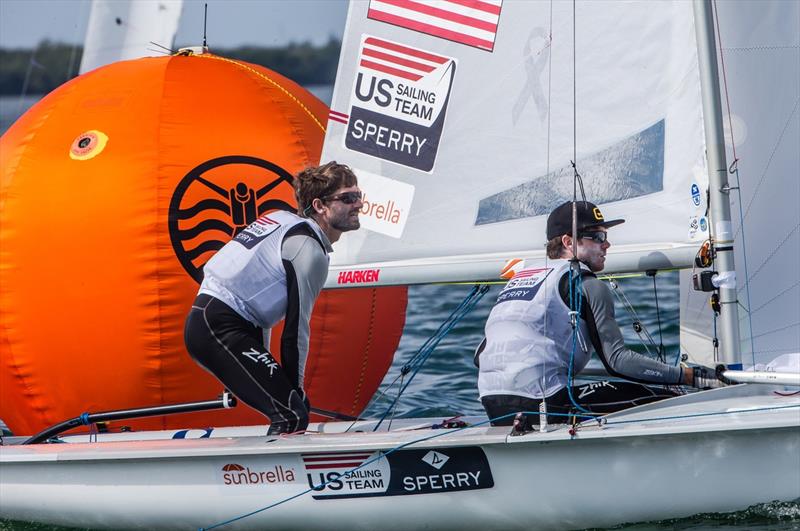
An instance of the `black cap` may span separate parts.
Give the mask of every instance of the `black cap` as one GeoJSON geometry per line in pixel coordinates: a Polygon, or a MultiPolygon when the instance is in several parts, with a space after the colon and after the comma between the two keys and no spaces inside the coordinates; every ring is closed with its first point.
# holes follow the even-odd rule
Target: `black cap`
{"type": "MultiPolygon", "coordinates": [[[[587,201],[577,201],[577,230],[580,232],[588,228],[599,227],[609,228],[625,222],[624,219],[611,220],[607,221],[598,207],[592,203],[587,201]]],[[[547,220],[547,239],[549,240],[565,234],[570,234],[572,231],[572,201],[567,201],[552,211],[547,220]]]]}

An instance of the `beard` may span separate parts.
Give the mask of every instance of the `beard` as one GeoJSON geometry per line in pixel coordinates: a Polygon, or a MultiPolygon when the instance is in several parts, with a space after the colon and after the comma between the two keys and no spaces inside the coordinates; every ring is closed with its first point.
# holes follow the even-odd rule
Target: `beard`
{"type": "Polygon", "coordinates": [[[330,226],[335,229],[342,232],[347,232],[352,230],[356,230],[360,228],[360,221],[358,215],[358,210],[356,210],[356,215],[352,215],[352,212],[346,212],[330,220],[330,226]]]}

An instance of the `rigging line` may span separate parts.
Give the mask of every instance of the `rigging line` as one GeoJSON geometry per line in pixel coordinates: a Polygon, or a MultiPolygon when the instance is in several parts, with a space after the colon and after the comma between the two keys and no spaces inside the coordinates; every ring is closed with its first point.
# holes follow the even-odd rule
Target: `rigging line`
{"type": "Polygon", "coordinates": [[[456,318],[456,317],[463,309],[467,305],[478,289],[478,285],[473,285],[473,289],[440,325],[434,334],[426,340],[413,356],[405,363],[405,367],[413,368],[418,363],[417,360],[423,356],[429,346],[442,332],[447,326],[450,321],[456,318]]]}
{"type": "Polygon", "coordinates": [[[387,427],[387,431],[391,431],[391,426],[395,416],[397,409],[397,405],[399,401],[400,396],[403,391],[403,381],[406,373],[401,372],[401,379],[400,384],[398,387],[398,393],[393,405],[391,416],[387,427]]]}
{"type": "Polygon", "coordinates": [[[411,359],[400,371],[404,374],[411,373],[407,381],[402,386],[393,402],[380,418],[373,431],[377,430],[395,406],[416,375],[441,341],[459,321],[473,309],[489,289],[487,285],[475,285],[472,291],[441,325],[434,335],[430,337],[411,359]]]}
{"type": "Polygon", "coordinates": [[[781,291],[771,298],[769,299],[759,306],[755,308],[750,308],[750,313],[755,314],[765,307],[769,305],[779,298],[783,296],[800,286],[800,280],[799,280],[782,291],[781,291]]]}
{"type": "Polygon", "coordinates": [[[756,337],[761,337],[776,333],[781,332],[800,325],[800,321],[796,321],[780,327],[770,330],[764,332],[757,335],[756,337]]]}
{"type": "Polygon", "coordinates": [[[550,0],[549,34],[550,58],[548,64],[548,87],[547,110],[547,136],[546,159],[546,175],[549,175],[550,171],[550,161],[551,149],[550,145],[551,137],[551,117],[552,101],[551,97],[552,77],[553,50],[552,46],[553,42],[553,0],[550,0]]]}
{"type": "Polygon", "coordinates": [[[721,33],[720,32],[719,20],[717,4],[716,0],[713,0],[713,11],[714,21],[716,25],[716,32],[719,49],[720,64],[722,73],[724,92],[727,110],[728,118],[734,162],[734,165],[738,161],[738,157],[736,153],[736,143],[734,137],[733,123],[731,119],[731,111],[725,64],[723,50],[721,33]]]}
{"type": "Polygon", "coordinates": [[[612,286],[612,291],[617,298],[634,320],[634,330],[642,341],[642,345],[651,357],[655,357],[648,347],[647,343],[645,341],[649,342],[653,349],[657,349],[655,342],[652,336],[646,326],[638,315],[635,309],[622,288],[618,283],[611,279],[610,283],[612,286]],[[639,327],[641,331],[637,330],[639,327]]]}
{"type": "Polygon", "coordinates": [[[149,41],[149,43],[165,50],[171,54],[173,54],[178,53],[170,48],[160,44],[154,41],[149,41]]]}
{"type": "Polygon", "coordinates": [[[475,291],[470,295],[471,299],[452,320],[442,332],[435,337],[435,341],[430,344],[422,356],[421,356],[413,363],[408,363],[404,369],[408,368],[409,370],[413,368],[414,371],[408,381],[401,389],[400,394],[402,394],[413,378],[431,355],[438,344],[457,323],[473,309],[488,290],[488,286],[482,286],[479,291],[475,291]]]}
{"type": "MultiPolygon", "coordinates": [[[[454,319],[457,321],[473,308],[463,311],[466,306],[479,289],[484,290],[479,299],[488,290],[488,286],[481,288],[473,283],[473,289],[457,307],[442,323],[434,334],[426,340],[423,344],[409,360],[402,367],[400,373],[385,388],[378,397],[373,400],[373,403],[378,403],[391,389],[396,384],[398,380],[401,380],[398,395],[392,402],[387,410],[387,413],[395,406],[405,388],[402,382],[406,374],[416,367],[421,367],[429,355],[428,350],[432,350],[436,346],[430,347],[431,343],[436,340],[437,345],[441,338],[449,332],[450,328],[445,329],[449,322],[454,319]],[[426,359],[419,361],[423,357],[426,359]],[[435,339],[441,336],[438,340],[435,339]]],[[[347,432],[354,426],[356,422],[363,419],[358,418],[344,431],[347,432]]],[[[375,428],[375,431],[379,427],[380,421],[375,428]]],[[[385,419],[386,413],[381,419],[381,421],[385,419]]]]}
{"type": "MultiPolygon", "coordinates": [[[[726,70],[725,63],[725,55],[723,51],[722,38],[720,31],[719,18],[719,14],[716,0],[713,0],[713,16],[716,27],[716,32],[719,49],[720,64],[721,68],[725,99],[727,110],[730,136],[734,161],[731,165],[730,173],[735,175],[736,179],[736,189],[738,196],[738,204],[742,249],[744,274],[745,278],[744,285],[746,290],[747,308],[752,307],[751,301],[750,284],[749,278],[746,242],[744,216],[742,201],[741,181],[738,170],[738,157],[736,153],[736,144],[734,136],[734,128],[731,113],[731,109],[726,70]]],[[[755,364],[755,348],[753,334],[752,314],[747,311],[747,318],[750,334],[750,346],[753,366],[755,364]]]]}
{"type": "Polygon", "coordinates": [[[433,335],[429,337],[405,365],[411,368],[415,367],[419,363],[419,359],[426,356],[426,353],[431,344],[435,341],[438,343],[437,337],[441,336],[444,329],[450,326],[449,322],[457,322],[465,315],[471,311],[474,304],[472,301],[479,291],[489,289],[476,284],[470,292],[442,323],[433,335]]]}
{"type": "Polygon", "coordinates": [[[656,309],[657,323],[659,335],[659,345],[657,350],[658,358],[662,363],[666,363],[666,357],[664,349],[661,320],[660,319],[660,313],[656,280],[656,275],[657,271],[653,271],[653,286],[655,303],[656,309]]]}
{"type": "Polygon", "coordinates": [[[800,228],[800,224],[794,226],[790,232],[781,240],[764,260],[747,280],[749,281],[755,278],[761,271],[772,259],[775,255],[786,243],[800,228]]]}
{"type": "MultiPolygon", "coordinates": [[[[371,404],[376,404],[380,402],[383,398],[392,388],[397,382],[403,378],[405,374],[401,372],[378,394],[378,396],[371,400],[371,404]]],[[[365,419],[359,416],[357,416],[352,422],[344,431],[346,433],[350,431],[354,427],[356,423],[365,419]]]]}
{"type": "MultiPolygon", "coordinates": [[[[573,12],[573,162],[573,166],[575,169],[575,164],[577,160],[577,144],[576,135],[577,121],[576,117],[577,109],[577,103],[576,88],[577,84],[576,73],[576,0],[573,0],[572,4],[573,12]]],[[[573,195],[573,200],[575,200],[575,192],[573,195]]]]}
{"type": "MultiPolygon", "coordinates": [[[[752,308],[750,285],[750,281],[748,269],[748,254],[746,244],[746,238],[744,230],[745,224],[742,203],[741,181],[738,174],[738,166],[735,170],[737,185],[736,189],[739,200],[738,199],[739,221],[740,225],[742,249],[744,276],[744,285],[746,292],[747,307],[752,308]]],[[[752,317],[752,313],[747,311],[747,320],[750,334],[750,346],[753,366],[755,366],[755,350],[753,328],[752,317]]],[[[733,127],[731,122],[731,135],[733,127]]],[[[734,165],[738,162],[735,159],[734,165]]]]}
{"type": "MultiPolygon", "coordinates": [[[[572,336],[572,347],[568,367],[568,375],[567,390],[570,401],[577,410],[584,413],[593,414],[590,410],[584,408],[578,404],[573,395],[572,389],[574,378],[574,362],[575,352],[577,348],[577,340],[579,332],[580,320],[580,313],[583,299],[582,282],[582,272],[578,264],[577,276],[573,279],[574,268],[570,265],[570,277],[569,281],[570,289],[570,308],[574,317],[572,336]]],[[[591,312],[591,307],[587,309],[591,312]]]]}
{"type": "Polygon", "coordinates": [[[750,201],[745,210],[745,217],[747,217],[760,188],[767,176],[768,171],[777,150],[780,145],[787,130],[791,124],[800,104],[800,96],[795,101],[794,106],[785,123],[783,128],[777,138],[758,183],[755,187],[750,201]]]}
{"type": "Polygon", "coordinates": [[[719,359],[719,343],[717,322],[718,320],[718,315],[717,311],[713,311],[713,317],[712,321],[713,325],[712,329],[713,337],[712,335],[713,356],[714,362],[717,363],[719,359]]]}

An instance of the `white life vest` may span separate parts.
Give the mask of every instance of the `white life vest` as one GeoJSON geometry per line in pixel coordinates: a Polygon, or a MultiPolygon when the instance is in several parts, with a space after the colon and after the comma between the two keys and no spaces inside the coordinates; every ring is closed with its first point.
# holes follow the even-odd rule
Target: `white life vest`
{"type": "Polygon", "coordinates": [[[287,211],[276,211],[261,216],[238,234],[212,257],[204,266],[204,277],[199,292],[213,296],[223,301],[245,319],[267,330],[280,321],[286,314],[287,298],[286,273],[282,262],[281,247],[285,234],[298,224],[307,223],[320,237],[320,241],[328,241],[317,224],[287,211]]]}
{"type": "MultiPolygon", "coordinates": [[[[562,276],[569,275],[570,262],[559,260],[551,267],[540,269],[526,269],[516,274],[501,291],[485,325],[486,345],[480,356],[480,369],[478,381],[480,396],[495,395],[515,395],[535,399],[548,397],[568,385],[568,373],[571,354],[573,350],[573,334],[568,307],[559,295],[559,283],[562,276]]],[[[585,322],[581,319],[574,355],[573,375],[583,369],[589,361],[591,351],[585,322]]],[[[589,271],[582,263],[581,271],[589,271]]]]}

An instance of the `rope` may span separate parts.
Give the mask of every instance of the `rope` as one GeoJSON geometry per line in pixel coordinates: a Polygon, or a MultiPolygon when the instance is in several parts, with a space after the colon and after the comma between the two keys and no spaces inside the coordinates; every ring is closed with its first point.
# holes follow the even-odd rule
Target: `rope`
{"type": "Polygon", "coordinates": [[[666,363],[666,355],[663,342],[662,327],[661,322],[657,288],[656,279],[656,275],[657,271],[653,271],[653,286],[655,303],[656,309],[657,323],[659,335],[659,345],[657,349],[657,354],[658,358],[662,363],[666,363]]]}
{"type": "Polygon", "coordinates": [[[268,82],[279,90],[301,108],[305,113],[319,128],[324,133],[326,128],[317,117],[313,114],[309,108],[305,105],[292,93],[279,83],[268,76],[251,67],[246,64],[223,57],[210,54],[201,54],[192,56],[204,59],[211,59],[224,62],[229,63],[249,72],[254,75],[268,82]]]}
{"type": "Polygon", "coordinates": [[[655,349],[657,349],[654,340],[642,320],[638,315],[635,309],[619,283],[614,279],[610,279],[610,283],[612,288],[612,292],[620,303],[624,306],[625,310],[630,314],[633,320],[633,327],[640,339],[644,348],[648,355],[654,357],[647,343],[655,349]]]}
{"type": "Polygon", "coordinates": [[[574,373],[574,358],[577,345],[577,339],[579,331],[580,318],[580,314],[582,303],[582,277],[579,264],[576,264],[578,271],[577,277],[574,276],[575,272],[575,268],[570,265],[570,277],[569,281],[570,291],[570,305],[573,329],[572,338],[572,346],[570,354],[568,369],[568,383],[567,388],[570,401],[577,410],[587,414],[593,413],[579,405],[575,399],[572,392],[574,373]]]}
{"type": "Polygon", "coordinates": [[[488,285],[475,285],[469,294],[440,326],[434,334],[430,337],[401,369],[401,375],[411,374],[406,382],[402,384],[398,394],[379,420],[373,431],[376,431],[393,409],[404,392],[413,380],[416,375],[431,355],[440,342],[460,320],[464,318],[477,304],[489,289],[488,285]]]}
{"type": "MultiPolygon", "coordinates": [[[[789,405],[731,411],[726,411],[690,414],[627,420],[615,420],[607,421],[591,415],[580,415],[561,413],[546,413],[550,416],[575,417],[588,417],[588,422],[596,422],[601,419],[603,425],[619,425],[637,422],[647,422],[682,419],[711,416],[779,410],[800,407],[799,405],[789,405]]],[[[431,435],[425,436],[396,446],[366,461],[362,464],[347,471],[342,475],[346,476],[391,454],[422,442],[448,435],[452,435],[469,428],[474,428],[511,417],[516,416],[517,412],[504,415],[470,425],[452,429],[443,429],[431,435]]],[[[331,483],[332,479],[266,506],[207,527],[201,527],[197,531],[206,531],[218,528],[241,520],[281,505],[293,500],[331,483]]],[[[539,415],[539,411],[521,411],[526,415],[539,415]]],[[[587,421],[583,421],[572,429],[583,427],[587,421]]],[[[575,440],[575,436],[570,431],[570,440],[575,440]]]]}

